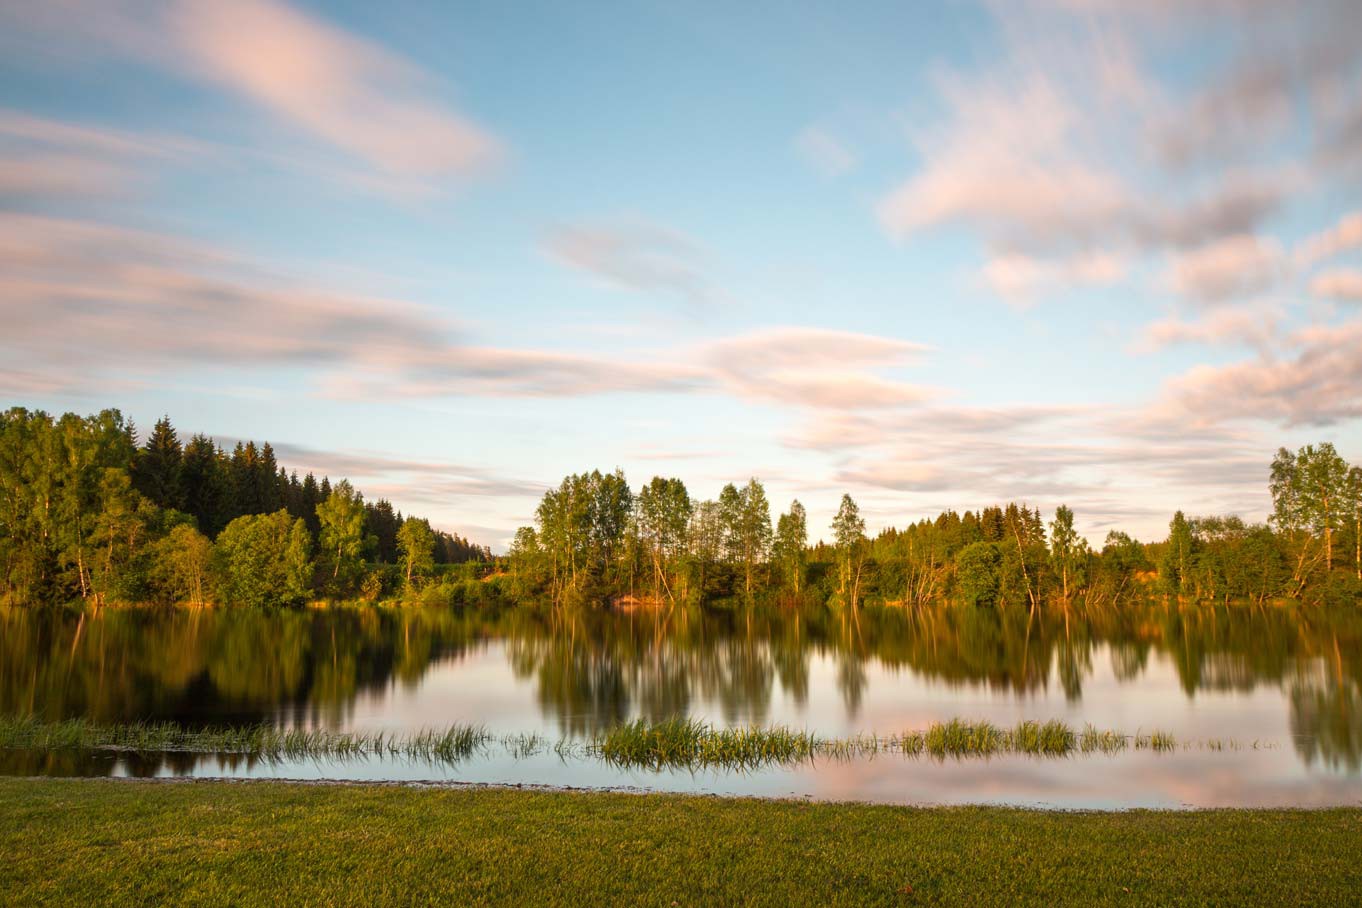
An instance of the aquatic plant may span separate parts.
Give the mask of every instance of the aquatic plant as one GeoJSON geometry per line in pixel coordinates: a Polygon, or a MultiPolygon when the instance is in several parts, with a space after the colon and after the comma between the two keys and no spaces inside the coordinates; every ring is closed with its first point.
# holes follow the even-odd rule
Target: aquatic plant
{"type": "Polygon", "coordinates": [[[398,756],[448,762],[466,759],[488,743],[492,738],[478,725],[454,725],[442,731],[424,730],[403,738],[383,732],[357,732],[293,727],[283,728],[265,724],[230,727],[186,728],[169,722],[147,723],[97,724],[81,718],[46,724],[32,717],[0,717],[0,748],[115,750],[137,752],[179,752],[241,754],[277,759],[320,758],[358,758],[374,756],[398,756]]]}
{"type": "Polygon", "coordinates": [[[811,759],[821,743],[809,733],[778,726],[770,728],[744,727],[718,729],[697,719],[673,718],[654,723],[641,719],[618,725],[597,736],[590,748],[591,752],[616,765],[659,768],[664,766],[691,767],[722,766],[732,768],[748,769],[774,764],[789,765],[811,759]]]}
{"type": "MultiPolygon", "coordinates": [[[[1094,753],[1115,754],[1128,748],[1163,753],[1178,748],[1173,735],[1158,731],[1128,735],[1087,725],[1080,734],[1061,721],[1021,721],[1011,728],[956,718],[888,737],[862,733],[848,738],[821,738],[810,732],[782,726],[717,728],[699,719],[679,717],[653,722],[642,718],[615,726],[584,742],[564,738],[553,742],[536,732],[494,736],[477,724],[459,724],[402,735],[385,732],[341,731],[260,724],[234,727],[187,728],[168,722],[140,722],[106,725],[78,719],[47,723],[32,717],[0,717],[0,748],[48,750],[104,750],[136,752],[180,752],[242,755],[276,760],[330,758],[338,759],[401,758],[451,764],[482,754],[497,745],[514,760],[529,759],[552,751],[561,759],[599,759],[624,768],[720,768],[744,770],[809,763],[818,758],[845,761],[895,753],[909,758],[966,759],[1008,754],[1052,758],[1094,753]]],[[[1199,745],[1215,751],[1240,749],[1238,742],[1214,738],[1199,745]]]]}

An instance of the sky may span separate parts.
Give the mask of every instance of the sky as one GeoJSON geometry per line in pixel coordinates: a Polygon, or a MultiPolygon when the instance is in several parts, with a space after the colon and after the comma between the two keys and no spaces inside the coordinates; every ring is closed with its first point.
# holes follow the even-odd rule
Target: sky
{"type": "Polygon", "coordinates": [[[779,512],[797,496],[818,539],[845,491],[858,500],[871,530],[1012,500],[1075,510],[1079,528],[1097,545],[1113,527],[1161,540],[1173,510],[1266,518],[1268,465],[1276,448],[1331,440],[1347,460],[1362,461],[1362,41],[1362,5],[1352,0],[1017,0],[994,3],[330,3],[271,0],[0,0],[0,403],[59,412],[119,408],[144,430],[165,413],[182,433],[271,441],[285,466],[348,477],[364,492],[501,551],[546,488],[573,471],[622,468],[636,489],[654,475],[682,477],[697,501],[756,475],[779,512]]]}

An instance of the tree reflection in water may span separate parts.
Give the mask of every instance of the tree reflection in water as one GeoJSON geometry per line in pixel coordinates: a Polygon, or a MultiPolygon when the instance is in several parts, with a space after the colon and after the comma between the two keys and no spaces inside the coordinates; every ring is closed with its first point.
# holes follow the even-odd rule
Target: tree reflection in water
{"type": "MultiPolygon", "coordinates": [[[[170,720],[189,725],[276,721],[343,725],[359,695],[389,687],[419,688],[432,665],[456,661],[500,639],[515,677],[532,682],[539,710],[567,736],[589,735],[635,715],[654,720],[691,713],[699,702],[715,704],[724,723],[766,723],[776,692],[800,705],[808,701],[814,659],[828,658],[846,714],[855,719],[876,667],[952,686],[972,686],[1019,698],[1057,686],[1069,701],[1080,701],[1096,664],[1109,664],[1118,684],[1139,686],[1154,653],[1171,663],[1187,697],[1206,691],[1245,693],[1266,685],[1284,692],[1296,749],[1304,762],[1357,771],[1362,762],[1362,616],[1350,609],[1196,608],[1153,602],[1097,610],[1039,611],[943,604],[914,608],[865,608],[853,616],[825,609],[676,610],[622,614],[529,607],[501,610],[346,608],[315,610],[0,609],[0,711],[52,720],[81,716],[102,722],[170,720]]],[[[69,755],[0,754],[0,772],[83,771],[69,755]]],[[[124,760],[128,772],[177,772],[175,756],[124,760]]]]}

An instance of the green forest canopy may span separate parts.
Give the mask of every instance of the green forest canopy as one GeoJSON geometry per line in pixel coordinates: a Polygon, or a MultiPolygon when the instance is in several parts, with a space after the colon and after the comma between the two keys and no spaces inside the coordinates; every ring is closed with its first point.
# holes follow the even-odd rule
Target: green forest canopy
{"type": "Polygon", "coordinates": [[[950,598],[983,604],[1099,603],[1152,593],[1206,601],[1294,599],[1348,603],[1362,600],[1362,467],[1348,465],[1329,443],[1278,452],[1268,472],[1274,508],[1268,524],[1253,525],[1235,516],[1173,517],[1166,541],[1144,543],[1113,529],[1097,551],[1075,529],[1075,514],[1062,504],[1047,525],[1036,507],[1017,502],[926,519],[868,537],[857,503],[844,494],[825,542],[810,545],[806,510],[797,500],[776,517],[760,481],[725,485],[716,500],[694,501],[681,479],[656,477],[635,492],[621,471],[572,474],[543,496],[532,526],[519,529],[506,557],[395,511],[386,499],[370,503],[347,482],[291,473],[277,463],[271,446],[239,441],[230,453],[202,434],[182,445],[168,418],[158,422],[144,443],[116,409],[85,417],[12,409],[0,416],[0,553],[6,599],[19,602],[206,602],[277,605],[315,598],[417,598],[434,603],[498,598],[585,602],[820,601],[856,607],[865,602],[914,603],[950,598]],[[487,570],[450,576],[449,564],[485,562],[487,570]]]}
{"type": "Polygon", "coordinates": [[[1198,600],[1266,600],[1284,598],[1356,602],[1362,599],[1362,467],[1350,467],[1328,443],[1276,454],[1270,470],[1274,510],[1270,524],[1252,525],[1235,516],[1173,517],[1168,540],[1146,545],[1115,529],[1096,552],[1075,529],[1073,510],[1061,504],[1047,526],[1036,507],[1015,503],[959,513],[952,511],[868,538],[856,501],[844,494],[829,531],[830,542],[810,546],[806,510],[797,500],[772,523],[771,506],[759,480],[725,486],[716,500],[694,501],[680,479],[656,477],[634,493],[621,471],[572,474],[542,497],[534,526],[518,529],[507,560],[515,595],[546,595],[556,600],[646,599],[671,603],[773,594],[787,601],[811,597],[856,606],[863,601],[898,603],[954,598],[980,603],[1102,602],[1152,592],[1198,600]]]}
{"type": "Polygon", "coordinates": [[[6,596],[17,601],[65,601],[78,596],[98,602],[163,600],[296,601],[316,592],[347,594],[362,582],[363,564],[385,564],[428,573],[435,565],[489,560],[490,550],[396,511],[388,500],[369,502],[347,482],[289,472],[277,463],[269,443],[238,442],[230,452],[200,433],[183,445],[168,418],[160,420],[140,446],[134,426],[115,409],[84,418],[71,413],[56,419],[43,412],[14,408],[0,414],[0,555],[6,596]]]}

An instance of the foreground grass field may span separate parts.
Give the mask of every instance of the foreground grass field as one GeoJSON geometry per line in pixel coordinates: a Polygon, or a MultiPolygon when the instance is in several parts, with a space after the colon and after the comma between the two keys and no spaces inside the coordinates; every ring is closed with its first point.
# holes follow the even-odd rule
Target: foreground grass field
{"type": "Polygon", "coordinates": [[[1354,905],[1362,903],[1362,810],[1056,813],[994,808],[929,809],[624,794],[211,782],[177,783],[0,779],[0,905],[603,905],[1022,905],[1354,905]]]}

